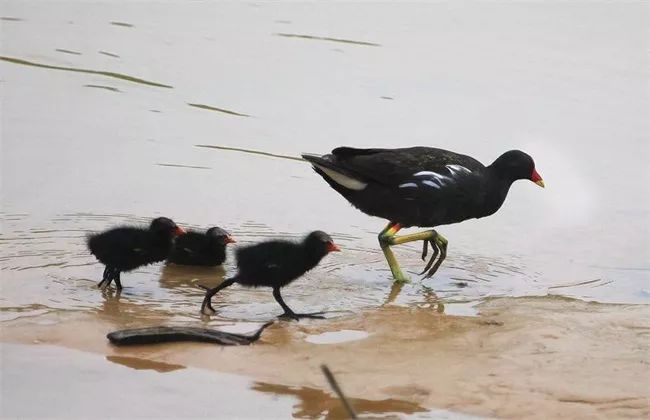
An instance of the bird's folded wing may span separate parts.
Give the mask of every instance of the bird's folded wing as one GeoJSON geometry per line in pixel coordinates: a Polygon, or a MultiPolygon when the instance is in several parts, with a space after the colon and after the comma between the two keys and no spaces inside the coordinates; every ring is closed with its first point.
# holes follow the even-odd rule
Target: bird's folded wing
{"type": "Polygon", "coordinates": [[[356,174],[365,181],[372,181],[390,188],[402,197],[414,200],[422,199],[430,201],[444,199],[458,198],[473,194],[480,190],[483,182],[482,174],[484,168],[481,163],[470,157],[439,149],[420,147],[401,149],[357,149],[344,147],[333,150],[337,164],[349,172],[356,174]]]}
{"type": "Polygon", "coordinates": [[[422,172],[429,172],[452,178],[469,174],[482,167],[479,162],[470,157],[439,149],[419,147],[400,149],[357,149],[345,147],[334,149],[333,154],[336,158],[336,164],[349,172],[359,175],[366,180],[371,180],[389,186],[395,187],[418,178],[415,175],[422,172]],[[449,166],[457,168],[450,170],[449,166]]]}

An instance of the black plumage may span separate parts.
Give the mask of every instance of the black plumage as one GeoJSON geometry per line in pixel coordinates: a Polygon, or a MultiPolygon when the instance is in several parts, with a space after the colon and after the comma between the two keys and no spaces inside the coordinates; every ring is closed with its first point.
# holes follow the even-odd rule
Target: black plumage
{"type": "Polygon", "coordinates": [[[359,149],[347,147],[340,147],[323,156],[304,154],[303,158],[313,164],[314,170],[326,180],[330,186],[342,195],[353,205],[368,215],[385,218],[391,223],[380,235],[380,241],[391,235],[386,233],[392,226],[394,235],[400,228],[413,226],[432,227],[455,223],[472,218],[480,218],[493,214],[501,207],[513,182],[519,179],[529,179],[543,187],[543,181],[537,172],[532,158],[524,152],[513,150],[504,153],[489,166],[485,166],[472,157],[437,148],[419,147],[392,149],[359,149]]]}
{"type": "Polygon", "coordinates": [[[222,265],[226,258],[226,245],[235,241],[229,233],[223,229],[218,227],[211,227],[204,233],[193,231],[189,231],[175,239],[172,249],[167,260],[170,262],[181,265],[212,266],[222,265]]]}
{"type": "Polygon", "coordinates": [[[139,267],[164,260],[169,256],[174,238],[185,231],[177,226],[170,218],[160,217],[153,220],[148,228],[128,227],[120,227],[111,229],[98,234],[90,235],[87,240],[88,249],[105,267],[103,279],[98,283],[98,287],[103,288],[109,286],[111,282],[115,281],[117,289],[122,289],[120,273],[130,271],[139,267]]]}
{"type": "Polygon", "coordinates": [[[319,317],[314,314],[297,314],[290,309],[283,300],[279,290],[316,266],[324,256],[331,252],[341,250],[334,243],[330,236],[321,231],[313,231],[300,242],[296,242],[280,240],[272,240],[237,249],[236,254],[238,271],[235,276],[226,280],[217,287],[207,290],[201,309],[202,313],[214,312],[210,302],[212,297],[222,289],[236,283],[249,287],[272,287],[274,297],[284,310],[283,316],[295,319],[302,317],[319,317]]]}

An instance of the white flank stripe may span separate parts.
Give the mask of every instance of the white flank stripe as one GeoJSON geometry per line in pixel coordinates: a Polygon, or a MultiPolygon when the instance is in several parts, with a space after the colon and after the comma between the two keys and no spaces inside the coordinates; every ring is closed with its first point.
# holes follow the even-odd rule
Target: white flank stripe
{"type": "Polygon", "coordinates": [[[420,171],[422,172],[415,173],[414,176],[431,176],[436,177],[441,176],[441,175],[435,172],[429,171],[420,171]]]}
{"type": "Polygon", "coordinates": [[[452,176],[456,176],[459,172],[471,173],[472,171],[465,167],[461,165],[453,164],[455,165],[446,165],[446,167],[450,172],[452,176]]]}
{"type": "Polygon", "coordinates": [[[434,181],[429,180],[425,180],[421,182],[424,184],[433,187],[437,189],[440,189],[441,187],[439,184],[434,181]]]}
{"type": "Polygon", "coordinates": [[[410,182],[408,183],[404,183],[399,185],[399,188],[418,188],[418,185],[416,183],[410,182]]]}

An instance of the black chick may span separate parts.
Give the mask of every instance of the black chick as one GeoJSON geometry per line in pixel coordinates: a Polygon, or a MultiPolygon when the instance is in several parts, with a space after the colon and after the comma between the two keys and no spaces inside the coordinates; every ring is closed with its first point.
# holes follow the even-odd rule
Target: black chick
{"type": "Polygon", "coordinates": [[[228,232],[218,227],[212,227],[204,233],[190,231],[178,237],[175,241],[171,252],[167,260],[173,263],[183,265],[208,266],[215,266],[220,265],[226,260],[226,246],[227,244],[236,242],[228,232]]]}
{"type": "Polygon", "coordinates": [[[268,241],[238,249],[236,253],[238,272],[235,276],[226,280],[218,286],[210,289],[202,286],[207,291],[201,307],[201,312],[205,314],[214,313],[215,311],[211,304],[211,298],[221,290],[235,283],[248,287],[258,287],[263,286],[273,288],[273,296],[285,311],[281,316],[296,319],[303,317],[323,318],[315,314],[297,314],[290,309],[281,297],[280,289],[316,266],[324,256],[331,252],[340,250],[329,235],[321,231],[313,231],[300,242],[294,242],[279,240],[268,241]]]}
{"type": "Polygon", "coordinates": [[[142,266],[165,260],[168,256],[172,248],[173,238],[185,232],[170,219],[165,217],[160,217],[153,220],[148,229],[133,227],[122,227],[114,228],[98,234],[90,235],[87,240],[88,249],[100,262],[106,266],[104,272],[102,280],[98,283],[98,287],[105,288],[114,280],[118,290],[122,289],[120,278],[120,272],[129,271],[142,266]]]}

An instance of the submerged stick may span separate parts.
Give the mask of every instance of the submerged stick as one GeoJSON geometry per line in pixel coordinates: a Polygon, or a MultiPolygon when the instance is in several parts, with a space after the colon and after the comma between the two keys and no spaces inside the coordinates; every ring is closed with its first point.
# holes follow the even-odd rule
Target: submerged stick
{"type": "Polygon", "coordinates": [[[351,419],[356,419],[358,418],[350,403],[346,397],[343,393],[334,376],[330,370],[326,365],[321,365],[321,369],[330,385],[339,398],[342,402],[346,411],[351,419]]]}
{"type": "Polygon", "coordinates": [[[224,345],[248,345],[258,340],[264,329],[274,323],[274,321],[270,321],[262,325],[253,335],[246,335],[226,332],[204,328],[190,327],[172,327],[166,326],[135,329],[120,330],[109,333],[107,337],[112,344],[120,346],[127,345],[155,344],[161,343],[191,341],[198,342],[206,342],[224,345]]]}

